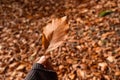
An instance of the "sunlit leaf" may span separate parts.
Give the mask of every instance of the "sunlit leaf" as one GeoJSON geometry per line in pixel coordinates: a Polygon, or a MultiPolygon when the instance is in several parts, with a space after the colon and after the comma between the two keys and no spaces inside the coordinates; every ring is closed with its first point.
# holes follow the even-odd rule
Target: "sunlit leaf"
{"type": "Polygon", "coordinates": [[[67,16],[63,17],[59,19],[53,19],[51,24],[50,22],[43,30],[42,43],[42,44],[44,48],[47,52],[52,50],[56,48],[62,44],[67,37],[67,34],[69,27],[66,21],[67,17],[65,17],[67,16]]]}

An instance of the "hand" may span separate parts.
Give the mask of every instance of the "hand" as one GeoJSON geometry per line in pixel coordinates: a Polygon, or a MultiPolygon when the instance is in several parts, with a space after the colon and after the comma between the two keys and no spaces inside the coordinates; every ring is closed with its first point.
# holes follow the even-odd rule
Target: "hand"
{"type": "Polygon", "coordinates": [[[49,58],[47,56],[44,56],[40,57],[40,58],[37,62],[37,63],[42,64],[45,68],[49,70],[53,70],[51,63],[49,62],[49,58]]]}

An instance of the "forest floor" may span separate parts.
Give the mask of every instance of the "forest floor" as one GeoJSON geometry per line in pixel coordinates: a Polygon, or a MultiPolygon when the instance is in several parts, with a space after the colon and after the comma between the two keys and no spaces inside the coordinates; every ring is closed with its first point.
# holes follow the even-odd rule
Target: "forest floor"
{"type": "Polygon", "coordinates": [[[52,64],[57,73],[60,80],[120,80],[120,0],[0,0],[0,80],[20,80],[24,79],[26,75],[31,68],[36,59],[44,54],[44,50],[41,50],[41,42],[42,30],[44,26],[48,23],[55,17],[59,18],[64,16],[68,16],[68,23],[70,27],[69,33],[69,37],[66,42],[56,49],[49,54],[51,58],[52,64]]]}

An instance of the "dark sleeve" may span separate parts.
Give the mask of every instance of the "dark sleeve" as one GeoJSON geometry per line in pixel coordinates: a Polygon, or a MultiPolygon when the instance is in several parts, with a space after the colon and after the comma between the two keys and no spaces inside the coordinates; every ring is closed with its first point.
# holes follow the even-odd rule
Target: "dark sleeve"
{"type": "Polygon", "coordinates": [[[32,68],[31,70],[27,75],[25,79],[26,80],[58,80],[57,75],[58,74],[54,71],[45,69],[44,66],[38,63],[35,63],[32,68]]]}

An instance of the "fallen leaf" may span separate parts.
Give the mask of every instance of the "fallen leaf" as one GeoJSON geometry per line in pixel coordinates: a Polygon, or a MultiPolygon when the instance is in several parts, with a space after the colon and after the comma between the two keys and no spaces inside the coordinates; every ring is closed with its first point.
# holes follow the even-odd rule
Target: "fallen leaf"
{"type": "Polygon", "coordinates": [[[97,48],[94,48],[96,53],[99,53],[103,50],[99,47],[95,47],[97,48]]]}
{"type": "Polygon", "coordinates": [[[14,77],[17,73],[17,71],[13,71],[15,72],[11,72],[13,73],[10,75],[14,77]]]}
{"type": "Polygon", "coordinates": [[[102,72],[103,71],[107,68],[107,63],[103,62],[98,64],[101,68],[102,72]]]}
{"type": "Polygon", "coordinates": [[[42,43],[42,44],[44,48],[46,51],[47,52],[48,52],[56,48],[62,44],[67,37],[67,33],[69,28],[69,26],[66,21],[67,17],[65,17],[67,16],[63,17],[59,19],[53,19],[51,24],[50,22],[43,30],[42,43]]]}
{"type": "Polygon", "coordinates": [[[59,66],[59,70],[61,70],[65,67],[62,65],[61,65],[59,66]]]}
{"type": "Polygon", "coordinates": [[[108,75],[104,75],[104,77],[106,80],[110,80],[110,77],[108,75]]]}
{"type": "Polygon", "coordinates": [[[77,71],[77,75],[82,78],[84,79],[86,75],[86,72],[83,70],[78,69],[77,71]]]}
{"type": "Polygon", "coordinates": [[[78,62],[77,64],[73,64],[72,67],[75,71],[78,66],[79,66],[78,62]]]}
{"type": "Polygon", "coordinates": [[[74,80],[75,76],[74,72],[73,74],[72,72],[70,75],[69,73],[69,78],[72,80],[74,80]]]}
{"type": "Polygon", "coordinates": [[[78,45],[77,47],[76,45],[76,49],[80,50],[81,48],[82,47],[78,45]]]}
{"type": "Polygon", "coordinates": [[[2,49],[2,45],[0,45],[0,51],[2,49]]]}
{"type": "Polygon", "coordinates": [[[120,52],[120,47],[116,49],[115,52],[118,53],[120,52]]]}
{"type": "Polygon", "coordinates": [[[74,63],[73,62],[73,59],[67,59],[66,62],[70,64],[74,63]]]}
{"type": "Polygon", "coordinates": [[[110,56],[106,59],[110,62],[116,61],[114,60],[116,59],[112,56],[110,56]]]}
{"type": "Polygon", "coordinates": [[[0,67],[0,74],[1,74],[5,71],[5,67],[0,67]]]}
{"type": "Polygon", "coordinates": [[[18,66],[16,70],[22,70],[26,67],[24,66],[26,65],[22,64],[18,66]]]}
{"type": "Polygon", "coordinates": [[[120,76],[120,71],[118,71],[116,72],[115,73],[116,76],[120,76]]]}
{"type": "Polygon", "coordinates": [[[99,16],[102,17],[103,17],[109,14],[110,14],[114,12],[111,10],[108,10],[100,12],[99,16]]]}
{"type": "Polygon", "coordinates": [[[19,72],[17,76],[20,77],[24,76],[22,75],[24,74],[19,72]]]}
{"type": "Polygon", "coordinates": [[[85,70],[86,68],[87,70],[87,65],[85,64],[80,64],[80,68],[85,70]]]}
{"type": "Polygon", "coordinates": [[[104,40],[99,40],[98,43],[99,47],[100,46],[106,45],[107,41],[108,40],[102,39],[104,40]]]}
{"type": "Polygon", "coordinates": [[[107,32],[103,34],[102,33],[102,37],[101,35],[102,39],[104,39],[108,37],[110,35],[114,35],[115,34],[114,30],[113,32],[107,32]]]}
{"type": "Polygon", "coordinates": [[[9,68],[12,69],[16,67],[19,63],[15,62],[17,63],[13,63],[9,65],[9,68]]]}

